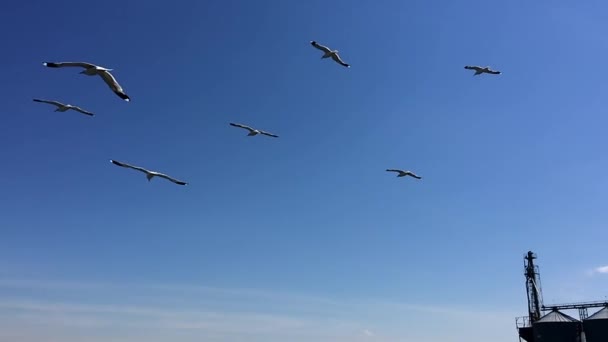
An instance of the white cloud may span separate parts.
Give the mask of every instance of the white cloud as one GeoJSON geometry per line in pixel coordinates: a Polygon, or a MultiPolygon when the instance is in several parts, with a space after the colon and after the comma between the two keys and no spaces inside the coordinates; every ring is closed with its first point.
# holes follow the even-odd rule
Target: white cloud
{"type": "Polygon", "coordinates": [[[596,273],[608,274],[608,265],[606,266],[597,267],[595,270],[596,273]]]}
{"type": "Polygon", "coordinates": [[[41,336],[49,336],[44,341],[83,342],[111,341],[154,342],[172,342],[177,336],[182,342],[199,341],[223,342],[246,340],[252,342],[292,341],[343,342],[371,341],[384,342],[415,340],[455,342],[466,338],[465,329],[477,330],[477,324],[485,327],[479,333],[484,339],[499,342],[510,342],[514,339],[512,321],[518,313],[461,308],[401,303],[395,301],[334,298],[249,289],[229,289],[184,285],[132,284],[105,284],[70,282],[53,282],[0,279],[0,340],[26,342],[35,341],[41,336]],[[442,322],[442,329],[435,329],[437,322],[442,322]],[[9,336],[21,336],[18,340],[9,336]]]}

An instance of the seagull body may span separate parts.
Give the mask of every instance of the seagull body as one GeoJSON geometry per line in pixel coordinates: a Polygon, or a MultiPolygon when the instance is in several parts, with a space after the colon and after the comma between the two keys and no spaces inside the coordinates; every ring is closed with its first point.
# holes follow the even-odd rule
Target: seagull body
{"type": "Polygon", "coordinates": [[[248,136],[254,136],[259,134],[268,136],[278,138],[278,136],[271,133],[256,129],[253,128],[248,126],[236,123],[230,123],[231,126],[237,127],[245,129],[249,131],[248,136]]]}
{"type": "Polygon", "coordinates": [[[329,48],[325,46],[319,44],[315,41],[311,41],[310,44],[314,47],[324,52],[324,55],[321,56],[321,59],[323,59],[331,57],[334,61],[343,66],[350,68],[350,65],[346,63],[342,60],[338,54],[339,50],[332,50],[329,48]]]}
{"type": "Polygon", "coordinates": [[[38,99],[33,99],[33,101],[38,102],[44,103],[51,104],[56,106],[55,112],[65,112],[68,110],[74,110],[86,115],[93,116],[94,116],[94,113],[84,110],[80,107],[68,104],[64,104],[57,101],[38,99]]]}
{"type": "Polygon", "coordinates": [[[484,67],[476,66],[465,66],[464,68],[468,70],[475,70],[474,76],[479,75],[485,73],[489,74],[493,74],[497,75],[502,73],[499,71],[492,70],[489,66],[484,67]]]}
{"type": "Polygon", "coordinates": [[[70,67],[80,67],[85,69],[79,73],[89,76],[100,76],[115,94],[121,98],[126,101],[130,101],[129,96],[125,93],[123,89],[111,73],[109,72],[114,69],[110,69],[89,63],[83,62],[46,62],[42,64],[47,67],[53,68],[70,67]]]}
{"type": "Polygon", "coordinates": [[[157,177],[164,178],[174,183],[181,185],[187,185],[188,183],[175,179],[165,174],[154,171],[152,171],[145,169],[141,167],[131,165],[121,162],[113,160],[109,160],[115,165],[136,170],[145,173],[148,181],[151,181],[152,178],[157,177]]]}
{"type": "Polygon", "coordinates": [[[410,176],[417,179],[419,179],[423,178],[419,176],[410,171],[406,170],[392,169],[388,169],[385,171],[390,172],[394,172],[398,173],[397,177],[401,177],[410,176]]]}

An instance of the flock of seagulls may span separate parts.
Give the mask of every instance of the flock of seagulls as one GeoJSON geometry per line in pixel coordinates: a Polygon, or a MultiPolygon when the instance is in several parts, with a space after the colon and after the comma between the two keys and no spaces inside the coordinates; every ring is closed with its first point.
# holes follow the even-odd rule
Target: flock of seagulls
{"type": "MultiPolygon", "coordinates": [[[[128,102],[130,98],[112,74],[113,69],[108,68],[85,62],[46,62],[42,64],[49,68],[78,67],[84,69],[79,73],[89,76],[99,76],[118,97],[128,102]]],[[[122,168],[127,168],[139,171],[145,174],[148,181],[150,181],[155,177],[163,178],[176,184],[181,185],[186,185],[189,183],[174,178],[166,174],[114,160],[110,160],[111,163],[122,168]]],[[[34,102],[44,103],[56,106],[55,112],[65,112],[69,110],[73,110],[89,116],[94,116],[94,114],[77,106],[69,104],[65,104],[55,100],[33,99],[34,102]]],[[[320,44],[315,41],[310,41],[310,45],[323,52],[321,59],[331,58],[337,63],[350,69],[350,65],[342,60],[338,53],[338,50],[333,50],[326,46],[320,44]]],[[[248,131],[247,136],[265,135],[271,137],[278,138],[278,135],[238,123],[229,123],[230,126],[244,129],[248,131]]],[[[502,73],[499,71],[493,70],[488,66],[484,67],[466,65],[465,69],[475,71],[474,76],[485,74],[497,75],[502,73]]],[[[386,169],[387,172],[392,172],[397,173],[397,177],[404,177],[408,176],[419,180],[423,178],[408,170],[392,169],[386,169]]]]}

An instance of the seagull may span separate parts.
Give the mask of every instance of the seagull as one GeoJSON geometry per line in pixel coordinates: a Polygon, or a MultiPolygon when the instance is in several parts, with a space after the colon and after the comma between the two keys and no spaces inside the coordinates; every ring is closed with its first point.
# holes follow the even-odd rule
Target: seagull
{"type": "Polygon", "coordinates": [[[260,134],[272,137],[278,138],[278,136],[270,133],[268,132],[263,131],[244,125],[236,123],[230,123],[231,126],[247,129],[249,132],[248,136],[254,136],[258,134],[260,134]]]}
{"type": "Polygon", "coordinates": [[[153,177],[157,176],[163,178],[164,178],[174,183],[181,185],[187,185],[188,183],[175,179],[165,174],[154,171],[152,171],[145,169],[141,167],[131,165],[121,162],[114,160],[110,160],[110,162],[118,166],[129,168],[137,170],[146,174],[146,177],[150,182],[153,177]]]}
{"type": "Polygon", "coordinates": [[[494,74],[496,75],[501,74],[501,73],[502,72],[493,70],[488,66],[484,67],[476,66],[466,66],[463,68],[470,70],[475,70],[474,76],[479,75],[483,73],[494,74]]]}
{"type": "Polygon", "coordinates": [[[64,104],[57,101],[46,100],[40,99],[33,99],[33,101],[38,102],[50,104],[57,106],[55,110],[55,112],[59,111],[60,112],[64,112],[71,109],[79,112],[86,115],[93,116],[94,116],[94,113],[84,110],[80,107],[68,104],[64,104]]]}
{"type": "Polygon", "coordinates": [[[111,73],[109,72],[114,70],[88,63],[84,62],[46,62],[42,64],[47,67],[53,68],[70,67],[81,67],[85,69],[79,73],[91,76],[99,75],[110,88],[113,92],[121,98],[126,101],[130,101],[129,96],[125,93],[123,89],[111,73]]]}
{"type": "Polygon", "coordinates": [[[314,47],[324,52],[324,54],[321,58],[323,59],[331,57],[334,61],[345,67],[350,68],[350,65],[346,63],[342,60],[338,54],[339,50],[332,50],[329,48],[325,46],[319,44],[315,41],[311,41],[310,44],[314,47]]]}
{"type": "Polygon", "coordinates": [[[386,169],[387,172],[396,172],[398,173],[397,177],[411,176],[412,177],[417,179],[421,179],[423,177],[418,176],[412,172],[411,171],[395,169],[386,169]]]}

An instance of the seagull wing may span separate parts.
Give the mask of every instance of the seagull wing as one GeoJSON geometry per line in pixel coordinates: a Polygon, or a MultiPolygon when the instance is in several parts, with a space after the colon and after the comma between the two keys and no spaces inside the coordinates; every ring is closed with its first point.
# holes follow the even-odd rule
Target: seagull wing
{"type": "Polygon", "coordinates": [[[474,70],[475,70],[474,76],[482,74],[484,71],[485,70],[481,67],[477,66],[465,66],[465,69],[474,70]]]}
{"type": "Polygon", "coordinates": [[[94,113],[84,110],[81,108],[77,106],[72,106],[71,109],[75,110],[83,114],[91,116],[94,116],[94,113]]]}
{"type": "Polygon", "coordinates": [[[107,70],[103,70],[98,73],[105,82],[112,90],[115,94],[121,98],[126,101],[130,101],[130,100],[129,96],[125,93],[123,89],[112,74],[107,70]]]}
{"type": "Polygon", "coordinates": [[[40,99],[33,99],[33,101],[38,102],[50,104],[54,105],[58,107],[62,107],[65,106],[65,105],[57,101],[46,100],[40,99]]]}
{"type": "Polygon", "coordinates": [[[488,69],[488,71],[486,71],[487,73],[492,74],[501,74],[501,73],[500,71],[496,71],[494,70],[488,69]]]}
{"type": "Polygon", "coordinates": [[[314,47],[320,50],[325,52],[326,53],[330,53],[331,51],[332,50],[327,47],[319,44],[315,41],[311,41],[310,44],[314,47]]]}
{"type": "Polygon", "coordinates": [[[42,65],[49,67],[55,68],[66,67],[81,67],[87,69],[92,68],[94,68],[99,67],[93,64],[85,62],[46,62],[42,65]]]}
{"type": "Polygon", "coordinates": [[[402,170],[394,169],[386,169],[387,172],[393,172],[400,173],[404,172],[402,170]]]}
{"type": "Polygon", "coordinates": [[[236,123],[230,123],[231,126],[237,127],[249,130],[251,132],[255,131],[256,130],[248,126],[236,123]]]}
{"type": "Polygon", "coordinates": [[[134,169],[147,174],[151,172],[150,171],[141,167],[135,166],[125,163],[114,160],[110,160],[112,163],[118,166],[134,169]]]}
{"type": "Polygon", "coordinates": [[[405,171],[405,175],[408,176],[410,176],[417,179],[421,179],[421,177],[417,175],[410,171],[405,171]]]}
{"type": "Polygon", "coordinates": [[[331,55],[332,59],[338,63],[346,67],[350,67],[350,65],[344,62],[337,53],[331,55]]]}
{"type": "Polygon", "coordinates": [[[268,132],[262,131],[260,131],[260,134],[272,137],[278,138],[278,135],[273,134],[268,132]]]}
{"type": "Polygon", "coordinates": [[[164,178],[174,183],[181,185],[186,185],[189,183],[175,179],[165,174],[159,173],[154,174],[159,177],[164,178]]]}

